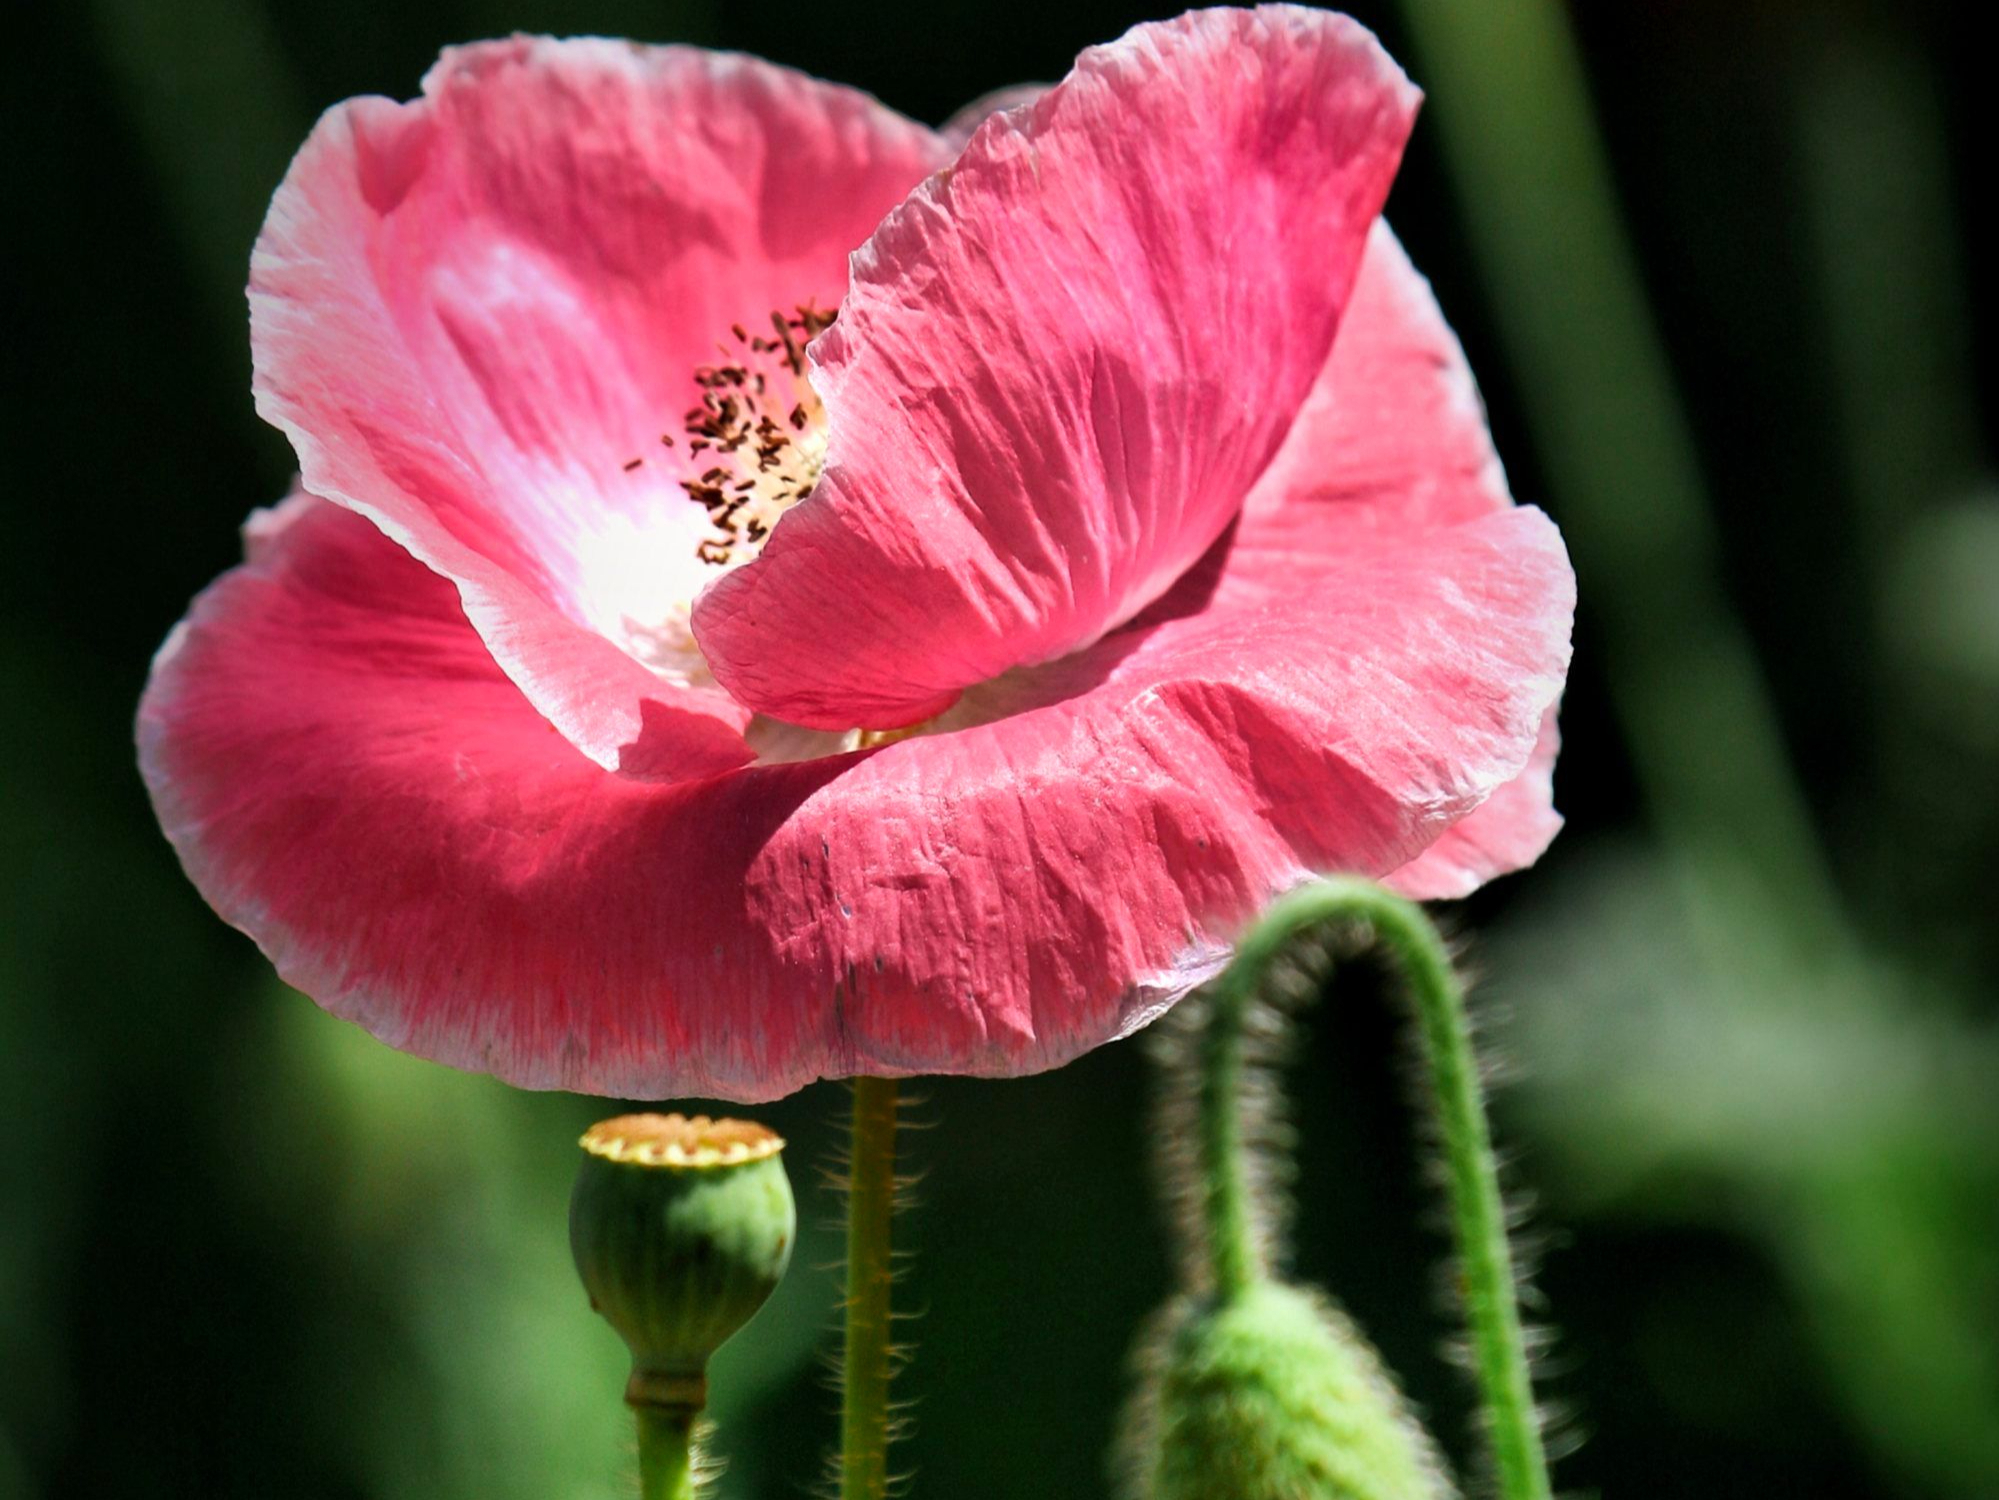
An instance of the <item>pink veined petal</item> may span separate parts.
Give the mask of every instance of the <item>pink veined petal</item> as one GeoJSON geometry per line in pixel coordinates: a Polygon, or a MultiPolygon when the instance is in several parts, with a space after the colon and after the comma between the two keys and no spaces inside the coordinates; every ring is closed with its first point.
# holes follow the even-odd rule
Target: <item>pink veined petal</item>
{"type": "Polygon", "coordinates": [[[1386,222],[1376,222],[1335,343],[1282,447],[1245,502],[1234,540],[1234,569],[1268,560],[1271,582],[1295,578],[1319,556],[1335,556],[1359,534],[1410,532],[1474,519],[1513,503],[1487,427],[1484,406],[1458,340],[1444,318],[1429,287],[1386,222]]]}
{"type": "Polygon", "coordinates": [[[981,126],[995,113],[1034,103],[1052,86],[1045,83],[1023,83],[994,89],[963,106],[939,127],[939,133],[960,153],[981,126]]]}
{"type": "Polygon", "coordinates": [[[1514,505],[1485,422],[1484,407],[1460,346],[1425,282],[1384,220],[1375,225],[1338,337],[1281,449],[1255,485],[1227,535],[1184,575],[1157,608],[1171,614],[1279,600],[1309,586],[1319,573],[1388,539],[1473,520],[1514,505]]]}
{"type": "Polygon", "coordinates": [[[1275,6],[1195,12],[1083,54],[1071,75],[1031,105],[990,117],[952,168],[921,185],[857,254],[840,322],[812,346],[813,379],[831,417],[828,464],[812,496],[784,518],[758,561],[717,581],[696,605],[695,630],[718,681],[760,712],[815,728],[897,726],[935,715],[963,689],[1018,665],[1055,659],[1102,636],[1158,599],[1222,532],[1277,449],[1325,360],[1371,226],[1389,189],[1420,96],[1365,30],[1343,16],[1275,6]]]}
{"type": "Polygon", "coordinates": [[[1383,883],[1412,900],[1450,900],[1465,897],[1496,876],[1529,867],[1545,852],[1564,822],[1553,806],[1553,774],[1560,743],[1556,708],[1549,707],[1531,759],[1520,774],[1497,789],[1484,803],[1451,827],[1420,856],[1386,876],[1383,883]]]}
{"type": "Polygon", "coordinates": [[[761,810],[739,797],[689,800],[690,788],[621,778],[587,760],[531,707],[467,622],[453,589],[356,516],[319,500],[296,500],[253,521],[251,560],[206,590],[160,652],[138,714],[139,759],[160,818],[194,882],[221,915],[254,937],[287,980],[399,1048],[526,1084],[633,1094],[684,1092],[772,1096],[812,1076],[814,1007],[772,1002],[774,938],[746,927],[747,866],[762,824],[782,815],[782,790],[761,810]]]}
{"type": "Polygon", "coordinates": [[[1226,776],[1212,782],[1218,798],[1261,802],[1259,817],[1282,818],[1306,868],[1384,875],[1401,868],[1525,772],[1538,745],[1553,759],[1552,711],[1566,677],[1575,583],[1559,533],[1540,510],[1511,507],[1459,525],[1377,538],[1325,561],[1289,592],[1219,604],[1191,580],[1135,623],[1062,662],[1016,671],[968,693],[937,724],[958,731],[1123,695],[1143,704],[1163,693],[1212,698],[1216,737],[1240,739],[1239,773],[1264,778],[1252,786],[1226,776]]]}
{"type": "Polygon", "coordinates": [[[158,656],[138,718],[141,763],[163,825],[207,900],[259,942],[288,980],[401,1048],[524,1083],[638,1096],[774,1097],[820,1075],[860,1072],[1014,1074],[1052,1066],[1141,1023],[1215,970],[1243,921],[1310,870],[1396,871],[1521,772],[1564,674],[1572,580],[1553,526],[1527,509],[1390,541],[1350,560],[1289,602],[1135,624],[1039,679],[1003,719],[852,754],[662,786],[605,773],[552,731],[492,661],[446,584],[350,513],[319,504],[259,524],[254,558],[207,591],[158,656]]]}
{"type": "Polygon", "coordinates": [[[803,302],[833,307],[845,292],[847,258],[885,212],[950,154],[939,137],[860,94],[747,58],[687,48],[521,38],[447,50],[409,105],[369,97],[330,110],[301,151],[274,201],[251,265],[252,336],[259,410],[293,440],[307,489],[361,513],[458,587],[467,616],[532,703],[598,764],[649,778],[695,777],[745,762],[746,710],[700,679],[669,680],[643,665],[676,591],[683,602],[708,580],[694,554],[706,518],[681,489],[689,455],[661,445],[696,398],[695,368],[718,362],[717,341],[803,302]]]}
{"type": "MultiPolygon", "coordinates": [[[[1383,541],[1477,520],[1513,505],[1486,425],[1483,405],[1461,347],[1420,275],[1385,222],[1377,224],[1331,355],[1284,446],[1254,490],[1231,534],[1162,603],[1161,612],[1242,608],[1289,599],[1383,541]]],[[[1552,800],[1552,772],[1560,739],[1552,706],[1528,767],[1448,830],[1421,856],[1387,877],[1387,883],[1415,899],[1459,899],[1497,875],[1532,865],[1562,826],[1552,800]]]]}

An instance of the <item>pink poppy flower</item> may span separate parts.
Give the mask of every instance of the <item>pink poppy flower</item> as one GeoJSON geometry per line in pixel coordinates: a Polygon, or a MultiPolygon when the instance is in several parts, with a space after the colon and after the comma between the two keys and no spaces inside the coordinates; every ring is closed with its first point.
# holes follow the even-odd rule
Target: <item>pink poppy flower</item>
{"type": "Polygon", "coordinates": [[[1419,897],[1454,896],[1534,859],[1552,836],[1553,711],[1566,671],[1574,580],[1554,526],[1509,499],[1459,347],[1380,215],[1419,96],[1367,32],[1344,17],[1279,7],[1196,12],[1083,54],[1065,81],[967,132],[933,133],[860,94],[747,58],[684,48],[519,38],[447,51],[412,104],[360,98],[323,117],[276,195],[251,268],[257,406],[295,444],[301,491],[246,526],[247,560],[203,594],[160,652],[139,714],[140,759],[162,823],[201,892],[301,989],[400,1048],[523,1083],[625,1095],[772,1098],[824,1074],[1026,1073],[1131,1031],[1216,970],[1244,921],[1311,871],[1362,871],[1419,897]]]}

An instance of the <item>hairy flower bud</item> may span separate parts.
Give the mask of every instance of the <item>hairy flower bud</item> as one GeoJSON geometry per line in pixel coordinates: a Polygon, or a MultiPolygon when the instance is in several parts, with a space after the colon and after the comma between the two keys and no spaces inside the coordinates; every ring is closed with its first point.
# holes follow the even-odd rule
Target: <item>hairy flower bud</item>
{"type": "Polygon", "coordinates": [[[619,1117],[594,1126],[582,1139],[584,1154],[570,1201],[570,1237],[575,1262],[592,1303],[630,1347],[634,1364],[625,1399],[635,1407],[697,1412],[705,1403],[707,1360],[764,1304],[788,1265],[797,1227],[794,1199],[781,1159],[782,1139],[760,1125],[744,1121],[648,1114],[619,1117]]]}
{"type": "Polygon", "coordinates": [[[1442,1500],[1453,1492],[1433,1447],[1369,1346],[1323,1298],[1303,1289],[1262,1280],[1228,1300],[1184,1295],[1164,1309],[1143,1357],[1142,1382],[1129,1415],[1124,1445],[1133,1495],[1140,1500],[1442,1500]]]}

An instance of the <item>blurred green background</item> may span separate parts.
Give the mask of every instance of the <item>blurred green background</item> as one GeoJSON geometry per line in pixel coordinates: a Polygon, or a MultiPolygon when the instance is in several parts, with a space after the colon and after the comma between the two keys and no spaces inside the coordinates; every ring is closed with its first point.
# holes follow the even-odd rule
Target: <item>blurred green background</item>
{"type": "MultiPolygon", "coordinates": [[[[1547,859],[1452,916],[1472,939],[1491,1045],[1510,1073],[1499,1117],[1546,1246],[1539,1286],[1558,1337],[1545,1389],[1576,1412],[1562,1486],[1616,1497],[1999,1497],[1999,489],[1992,472],[1995,399],[1990,74],[1969,6],[1686,0],[1562,9],[1540,0],[1407,0],[1358,8],[1432,96],[1389,211],[1470,348],[1518,494],[1557,516],[1577,556],[1583,603],[1558,792],[1571,826],[1547,859]]],[[[1074,52],[1144,16],[1103,0],[739,6],[668,0],[455,0],[341,7],[280,0],[52,0],[11,9],[3,138],[6,543],[0,569],[0,1500],[148,1495],[594,1500],[629,1492],[621,1349],[587,1312],[568,1266],[563,1217],[575,1136],[603,1104],[512,1091],[390,1053],[282,988],[182,880],[132,770],[129,722],[149,654],[196,589],[237,557],[236,522],[286,487],[289,452],[251,413],[242,282],[262,207],[317,110],[354,93],[409,95],[441,43],[517,28],[739,46],[860,86],[933,121],[993,86],[1059,76],[1074,52]]],[[[928,1497],[1099,1497],[1129,1337],[1165,1289],[1168,1258],[1148,1197],[1144,1049],[1128,1043],[1032,1081],[930,1084],[907,1155],[928,1177],[899,1233],[919,1252],[902,1295],[921,1349],[899,1392],[918,1403],[903,1462],[928,1497]]],[[[1399,1019],[1365,970],[1316,1015],[1296,1078],[1303,1137],[1298,1267],[1347,1301],[1461,1457],[1469,1414],[1433,1286],[1441,1242],[1411,1131],[1399,1019]]],[[[730,1500],[798,1494],[817,1479],[833,1426],[820,1368],[834,1301],[831,1195],[807,1190],[808,1235],[790,1281],[717,1372],[730,1500]]],[[[836,1145],[844,1094],[825,1085],[769,1109],[803,1189],[836,1145]]]]}

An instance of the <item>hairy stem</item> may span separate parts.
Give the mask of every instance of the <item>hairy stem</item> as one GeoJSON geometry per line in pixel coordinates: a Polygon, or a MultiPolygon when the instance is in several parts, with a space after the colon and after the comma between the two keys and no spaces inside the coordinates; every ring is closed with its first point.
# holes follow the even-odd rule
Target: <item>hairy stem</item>
{"type": "Polygon", "coordinates": [[[1211,1275],[1217,1298],[1231,1302],[1267,1274],[1254,1226],[1253,1192],[1242,1137],[1241,1082],[1243,1069],[1244,1025],[1260,976],[1283,945],[1262,940],[1279,927],[1275,912],[1247,936],[1233,963],[1212,992],[1210,1018],[1200,1045],[1199,1125],[1202,1154],[1203,1207],[1211,1275]]]}
{"type": "Polygon", "coordinates": [[[693,1418],[692,1412],[640,1406],[637,1410],[641,1500],[694,1500],[696,1493],[691,1447],[693,1418]]]}
{"type": "Polygon", "coordinates": [[[1216,1294],[1231,1297],[1265,1274],[1253,1227],[1252,1191],[1242,1137],[1240,1094],[1244,1022],[1272,964],[1301,931],[1336,921],[1362,922],[1392,954],[1411,995],[1440,1130],[1450,1214],[1459,1262],[1458,1280],[1501,1500],[1549,1500],[1550,1482],[1533,1401],[1497,1169],[1464,1004],[1464,992],[1439,934],[1418,906],[1364,880],[1334,879],[1308,886],[1278,902],[1241,943],[1235,961],[1216,985],[1202,1053],[1201,1120],[1205,1219],[1216,1294]]]}
{"type": "Polygon", "coordinates": [[[848,1202],[840,1500],[884,1500],[888,1482],[887,1455],[890,1421],[888,1389],[892,1372],[891,1321],[891,1223],[894,1209],[897,1108],[897,1084],[893,1079],[865,1078],[854,1079],[848,1202]]]}

